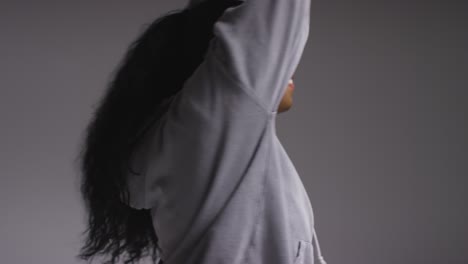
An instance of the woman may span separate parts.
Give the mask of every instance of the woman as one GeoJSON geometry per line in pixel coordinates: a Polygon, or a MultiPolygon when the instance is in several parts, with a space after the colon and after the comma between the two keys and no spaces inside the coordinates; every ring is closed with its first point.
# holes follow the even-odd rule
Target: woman
{"type": "Polygon", "coordinates": [[[315,232],[312,207],[301,180],[276,134],[275,122],[277,114],[288,110],[292,104],[293,84],[291,80],[299,62],[308,37],[310,0],[242,0],[232,1],[210,0],[200,1],[192,0],[184,9],[170,13],[154,21],[133,44],[127,53],[88,127],[82,153],[82,191],[89,217],[86,241],[78,257],[87,260],[99,255],[110,256],[108,263],[115,263],[122,255],[127,254],[126,263],[134,263],[148,254],[155,261],[166,264],[204,264],[225,263],[314,264],[313,241],[315,237],[318,259],[324,264],[315,232]]]}

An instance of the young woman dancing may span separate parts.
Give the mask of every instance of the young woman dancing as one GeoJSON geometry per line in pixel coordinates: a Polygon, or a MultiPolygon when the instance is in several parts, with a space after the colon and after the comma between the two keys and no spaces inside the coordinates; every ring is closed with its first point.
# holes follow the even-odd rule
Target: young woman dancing
{"type": "Polygon", "coordinates": [[[126,254],[125,263],[134,263],[149,254],[155,262],[167,264],[314,264],[314,255],[324,264],[314,227],[314,215],[309,198],[298,173],[276,134],[276,116],[291,108],[294,89],[292,79],[301,57],[309,35],[309,18],[310,0],[191,0],[185,8],[171,12],[157,19],[133,42],[88,125],[81,153],[82,184],[81,188],[88,215],[87,235],[79,257],[88,260],[99,255],[111,257],[107,263],[115,263],[126,254]]]}

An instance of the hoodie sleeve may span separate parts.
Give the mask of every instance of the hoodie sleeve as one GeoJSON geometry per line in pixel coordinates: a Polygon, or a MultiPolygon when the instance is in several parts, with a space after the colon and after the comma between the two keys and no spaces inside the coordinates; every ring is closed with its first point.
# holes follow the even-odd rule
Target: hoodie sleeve
{"type": "Polygon", "coordinates": [[[227,8],[214,25],[213,31],[214,35],[213,46],[208,52],[206,56],[214,56],[227,73],[239,86],[244,88],[266,111],[275,112],[287,88],[288,83],[294,73],[302,55],[309,33],[310,0],[239,0],[240,4],[227,8]]]}

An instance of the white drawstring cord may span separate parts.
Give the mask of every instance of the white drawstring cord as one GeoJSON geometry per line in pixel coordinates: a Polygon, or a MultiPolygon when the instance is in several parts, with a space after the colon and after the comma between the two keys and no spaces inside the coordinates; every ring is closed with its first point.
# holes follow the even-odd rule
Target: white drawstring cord
{"type": "Polygon", "coordinates": [[[320,262],[320,264],[327,264],[327,263],[324,259],[321,253],[321,251],[318,239],[315,228],[313,228],[313,235],[315,238],[316,245],[317,251],[317,255],[320,262]]]}

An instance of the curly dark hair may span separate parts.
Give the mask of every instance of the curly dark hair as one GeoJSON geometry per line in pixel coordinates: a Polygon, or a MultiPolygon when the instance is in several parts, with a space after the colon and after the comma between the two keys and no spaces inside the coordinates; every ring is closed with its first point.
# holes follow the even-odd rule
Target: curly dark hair
{"type": "Polygon", "coordinates": [[[84,132],[82,146],[78,155],[81,182],[80,189],[87,213],[87,229],[80,235],[87,235],[77,258],[91,262],[97,255],[110,257],[104,264],[114,264],[126,253],[125,264],[138,262],[142,258],[150,255],[153,261],[161,260],[158,251],[158,238],[154,230],[149,209],[136,209],[128,205],[129,193],[126,178],[129,161],[133,150],[150,124],[158,121],[158,114],[165,111],[162,102],[182,89],[184,83],[201,63],[213,34],[213,25],[225,9],[239,1],[226,1],[208,0],[194,6],[170,11],[154,20],[129,47],[123,59],[112,74],[112,78],[91,119],[84,132]]]}

